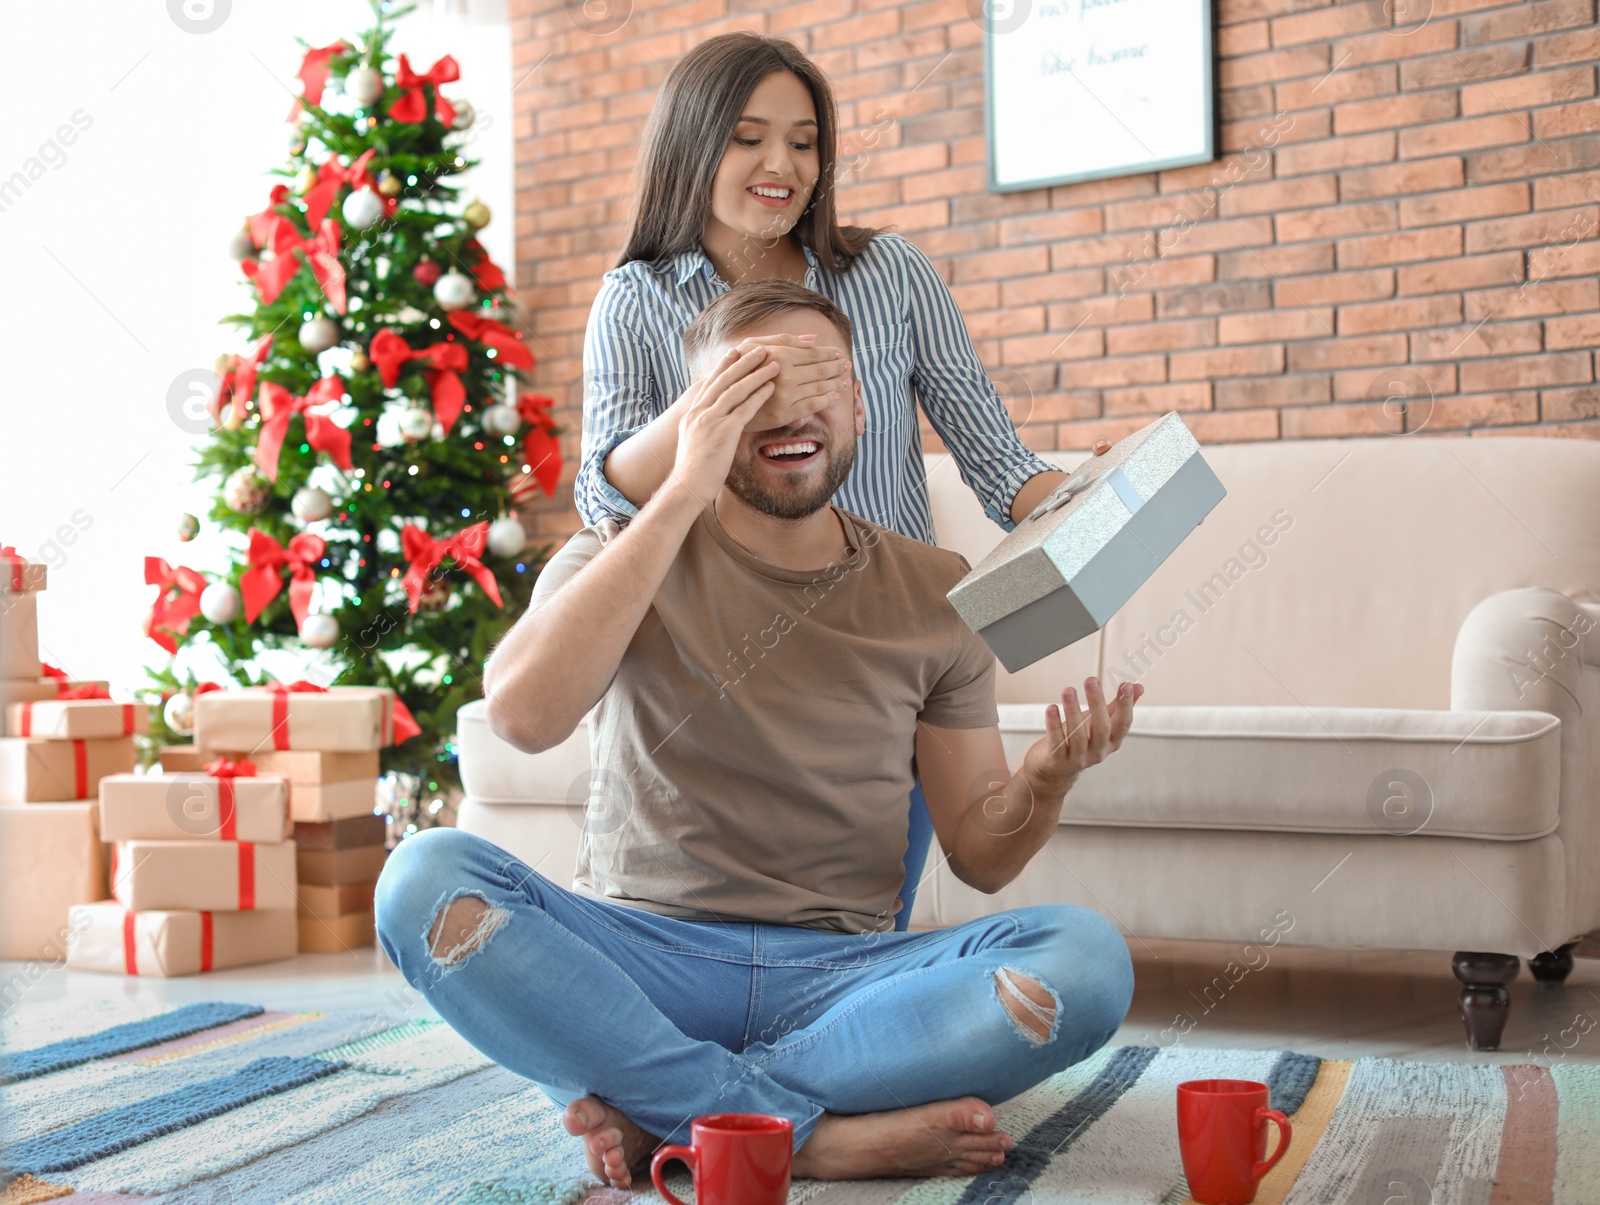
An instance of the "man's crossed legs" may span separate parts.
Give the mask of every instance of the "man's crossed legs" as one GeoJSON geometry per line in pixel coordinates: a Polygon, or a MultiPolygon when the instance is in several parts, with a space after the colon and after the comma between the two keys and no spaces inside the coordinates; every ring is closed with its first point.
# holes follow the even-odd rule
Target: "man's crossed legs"
{"type": "Polygon", "coordinates": [[[436,829],[409,838],[391,855],[376,892],[380,942],[392,962],[462,1036],[497,1063],[534,1081],[567,1110],[567,1128],[583,1136],[591,1170],[617,1188],[660,1141],[688,1143],[692,1118],[717,1111],[784,1115],[795,1122],[796,1177],[847,1178],[978,1173],[1002,1161],[1011,1138],[997,1130],[991,1104],[1010,1098],[1104,1046],[1122,1021],[1132,996],[1132,970],[1126,944],[1111,924],[1091,911],[1062,904],[1020,908],[936,932],[845,935],[786,926],[689,922],[584,897],[559,887],[491,843],[456,829],[436,829]]]}

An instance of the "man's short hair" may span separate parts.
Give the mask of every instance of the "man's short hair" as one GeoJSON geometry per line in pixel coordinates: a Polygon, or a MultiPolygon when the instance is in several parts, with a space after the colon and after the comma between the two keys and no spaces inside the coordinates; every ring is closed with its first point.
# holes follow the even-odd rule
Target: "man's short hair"
{"type": "Polygon", "coordinates": [[[831,299],[792,280],[770,279],[736,285],[716,299],[691,321],[683,333],[683,350],[691,378],[700,377],[716,349],[776,315],[797,310],[810,310],[823,315],[844,337],[847,352],[853,336],[853,326],[848,316],[831,299]]]}

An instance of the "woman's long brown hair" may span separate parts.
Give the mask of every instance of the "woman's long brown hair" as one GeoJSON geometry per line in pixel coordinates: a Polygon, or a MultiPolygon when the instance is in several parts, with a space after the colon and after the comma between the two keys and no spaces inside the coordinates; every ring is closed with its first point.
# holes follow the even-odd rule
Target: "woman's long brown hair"
{"type": "Polygon", "coordinates": [[[636,260],[652,261],[699,247],[709,212],[714,178],[745,104],[758,84],[774,71],[793,72],[810,91],[816,112],[819,174],[810,202],[792,231],[832,272],[846,272],[866,247],[875,231],[865,227],[837,225],[833,184],[837,136],[837,117],[833,94],[825,75],[791,41],[742,31],[715,36],[688,52],[670,72],[654,105],[644,133],[639,161],[640,187],[636,197],[628,242],[615,267],[636,260]]]}

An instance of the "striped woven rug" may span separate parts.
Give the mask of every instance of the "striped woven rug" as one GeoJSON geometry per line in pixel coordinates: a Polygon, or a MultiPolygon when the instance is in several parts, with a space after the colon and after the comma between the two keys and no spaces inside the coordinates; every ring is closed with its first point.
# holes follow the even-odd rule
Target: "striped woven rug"
{"type": "MultiPolygon", "coordinates": [[[[287,1013],[225,1002],[140,1011],[121,1001],[64,1009],[15,1009],[0,1028],[0,1133],[5,1134],[3,1205],[68,1198],[69,1205],[109,1205],[158,1199],[165,1205],[246,1205],[252,1203],[450,1202],[454,1205],[616,1205],[662,1201],[653,1190],[626,1194],[602,1188],[587,1174],[577,1142],[562,1130],[559,1112],[534,1086],[489,1062],[440,1022],[381,1013],[287,1013]]],[[[1175,1085],[1190,1078],[1227,1077],[1263,1080],[1294,1125],[1294,1143],[1256,1197],[1264,1205],[1591,1205],[1600,1202],[1600,1067],[1419,1064],[1377,1059],[1333,1061],[1295,1053],[1122,1046],[1107,1050],[998,1108],[1003,1126],[1019,1140],[1003,1169],[977,1177],[859,1182],[796,1181],[789,1199],[814,1205],[1043,1205],[1053,1203],[1180,1205],[1188,1201],[1175,1134],[1175,1085]]],[[[677,1164],[672,1190],[692,1200],[688,1179],[677,1164]]]]}

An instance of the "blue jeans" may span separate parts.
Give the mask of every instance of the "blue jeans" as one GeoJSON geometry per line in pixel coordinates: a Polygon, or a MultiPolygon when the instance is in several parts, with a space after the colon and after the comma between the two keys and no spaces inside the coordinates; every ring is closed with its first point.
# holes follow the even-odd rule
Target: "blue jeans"
{"type": "Polygon", "coordinates": [[[509,853],[472,834],[441,827],[409,837],[390,856],[375,893],[379,939],[387,956],[451,1026],[493,1061],[535,1082],[560,1105],[592,1093],[664,1141],[687,1142],[693,1117],[724,1111],[777,1114],[792,1119],[798,1149],[823,1113],[860,1114],[973,1095],[992,1103],[1009,1099],[1101,1048],[1120,1025],[1132,997],[1132,966],[1125,941],[1111,924],[1090,910],[1064,905],[1027,906],[936,932],[847,935],[780,925],[686,921],[579,895],[548,881],[509,853]],[[1047,1039],[1025,1033],[999,994],[1002,968],[1042,984],[1055,1002],[1047,1039]],[[488,906],[474,937],[436,957],[428,941],[439,916],[460,896],[478,896],[488,906]]]}

